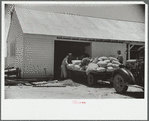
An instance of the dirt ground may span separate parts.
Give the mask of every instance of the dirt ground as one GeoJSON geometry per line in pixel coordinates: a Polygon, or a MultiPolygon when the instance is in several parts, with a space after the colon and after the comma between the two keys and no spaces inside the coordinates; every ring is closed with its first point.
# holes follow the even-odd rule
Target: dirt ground
{"type": "Polygon", "coordinates": [[[144,98],[144,93],[142,90],[142,89],[134,87],[128,87],[128,89],[126,93],[124,94],[120,94],[116,93],[115,89],[107,82],[101,82],[96,85],[97,86],[92,87],[88,87],[86,83],[86,82],[78,80],[76,81],[75,82],[70,79],[67,79],[67,80],[51,83],[51,81],[46,82],[46,84],[33,84],[35,85],[29,83],[28,85],[20,84],[18,84],[14,86],[5,86],[5,99],[109,99],[107,98],[113,99],[117,98],[118,99],[127,98],[125,99],[140,98],[144,98]],[[58,86],[56,87],[49,87],[51,86],[58,86]],[[40,86],[44,86],[45,87],[40,87],[40,86]],[[58,87],[61,86],[63,87],[58,87]]]}

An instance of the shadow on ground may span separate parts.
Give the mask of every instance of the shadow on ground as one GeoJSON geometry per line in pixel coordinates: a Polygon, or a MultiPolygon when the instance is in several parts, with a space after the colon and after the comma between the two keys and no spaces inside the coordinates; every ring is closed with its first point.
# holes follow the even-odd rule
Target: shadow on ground
{"type": "MultiPolygon", "coordinates": [[[[144,98],[144,92],[132,92],[128,91],[125,93],[120,95],[122,95],[129,96],[135,98],[144,98]]],[[[118,94],[120,93],[114,92],[118,94]]]]}
{"type": "MultiPolygon", "coordinates": [[[[82,77],[76,77],[70,80],[74,81],[72,82],[78,83],[83,85],[88,86],[87,81],[87,79],[82,77]]],[[[96,83],[96,85],[91,87],[92,88],[113,88],[113,85],[110,85],[110,83],[100,82],[102,83],[96,83]]]]}

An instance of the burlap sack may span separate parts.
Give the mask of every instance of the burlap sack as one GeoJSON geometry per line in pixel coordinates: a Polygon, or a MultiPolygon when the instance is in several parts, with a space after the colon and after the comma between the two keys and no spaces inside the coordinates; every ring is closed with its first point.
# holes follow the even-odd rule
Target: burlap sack
{"type": "Polygon", "coordinates": [[[97,72],[105,72],[107,70],[103,67],[98,67],[97,70],[97,72]]]}
{"type": "Polygon", "coordinates": [[[115,68],[119,68],[119,64],[112,64],[112,67],[115,68]]]}
{"type": "Polygon", "coordinates": [[[112,63],[108,63],[107,66],[108,67],[112,67],[112,63]]]}
{"type": "Polygon", "coordinates": [[[118,61],[118,59],[114,57],[108,57],[108,58],[110,61],[111,63],[114,59],[114,61],[118,61]]]}
{"type": "Polygon", "coordinates": [[[73,69],[73,64],[68,64],[67,67],[69,69],[73,69]]]}
{"type": "Polygon", "coordinates": [[[104,60],[108,60],[108,58],[104,56],[100,57],[100,60],[101,58],[104,62],[104,60]]]}
{"type": "Polygon", "coordinates": [[[103,61],[107,63],[107,64],[110,63],[110,60],[105,60],[103,61]]]}
{"type": "Polygon", "coordinates": [[[78,65],[74,65],[73,68],[74,66],[74,70],[80,70],[80,66],[78,65]]]}
{"type": "Polygon", "coordinates": [[[114,68],[112,67],[107,67],[107,70],[105,71],[109,72],[113,72],[114,70],[114,68]]]}
{"type": "Polygon", "coordinates": [[[96,64],[100,67],[104,67],[104,69],[107,65],[107,62],[103,61],[100,61],[96,64]]]}
{"type": "Polygon", "coordinates": [[[115,64],[120,65],[121,63],[117,61],[113,60],[112,63],[113,64],[115,64]]]}
{"type": "Polygon", "coordinates": [[[89,73],[97,70],[98,66],[98,65],[94,63],[90,63],[87,68],[86,71],[87,76],[89,73]]]}
{"type": "Polygon", "coordinates": [[[103,61],[99,56],[98,61],[103,61]]]}

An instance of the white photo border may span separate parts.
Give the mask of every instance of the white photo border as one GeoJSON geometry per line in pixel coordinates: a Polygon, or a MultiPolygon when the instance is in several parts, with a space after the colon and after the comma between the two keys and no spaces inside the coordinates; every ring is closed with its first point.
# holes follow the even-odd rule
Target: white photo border
{"type": "MultiPolygon", "coordinates": [[[[75,104],[71,103],[76,99],[4,99],[5,95],[4,94],[5,87],[4,86],[4,54],[5,48],[4,50],[5,43],[4,45],[5,37],[5,30],[4,21],[5,23],[4,16],[4,4],[48,4],[91,4],[89,3],[96,4],[98,3],[103,4],[146,4],[142,2],[119,2],[115,1],[109,2],[87,2],[83,1],[79,2],[55,2],[29,1],[23,1],[19,2],[13,1],[3,1],[2,4],[2,26],[1,33],[2,31],[1,46],[2,50],[1,59],[1,107],[1,119],[4,120],[58,120],[62,119],[69,120],[74,120],[78,119],[89,120],[140,120],[147,120],[148,92],[148,66],[145,66],[145,95],[144,99],[77,99],[78,102],[80,101],[86,102],[86,104],[75,104]]],[[[145,61],[145,65],[148,65],[148,5],[145,5],[145,57],[146,55],[145,61]]]]}

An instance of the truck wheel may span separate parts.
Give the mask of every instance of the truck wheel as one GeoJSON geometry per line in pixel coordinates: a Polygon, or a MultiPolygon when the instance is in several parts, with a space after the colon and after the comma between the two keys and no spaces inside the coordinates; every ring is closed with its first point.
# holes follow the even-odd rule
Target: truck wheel
{"type": "Polygon", "coordinates": [[[94,86],[95,85],[97,80],[95,78],[93,75],[94,74],[90,74],[87,76],[87,80],[88,86],[94,86]]]}
{"type": "Polygon", "coordinates": [[[125,79],[121,74],[116,74],[114,77],[113,85],[114,85],[115,90],[119,93],[125,93],[127,91],[128,87],[128,86],[125,85],[126,80],[125,79]]]}

